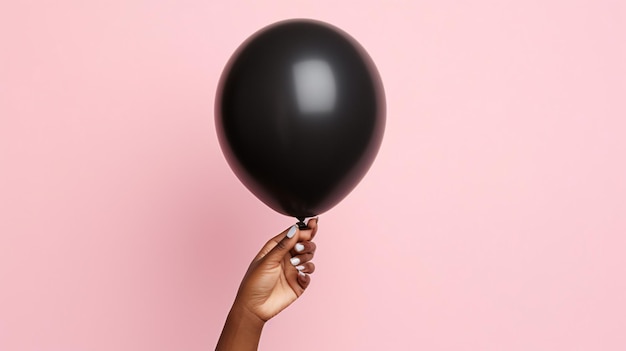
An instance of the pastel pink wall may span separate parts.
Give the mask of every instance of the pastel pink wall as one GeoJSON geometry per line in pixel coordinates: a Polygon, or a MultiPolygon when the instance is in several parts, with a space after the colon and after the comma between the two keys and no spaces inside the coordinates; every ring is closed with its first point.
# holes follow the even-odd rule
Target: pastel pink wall
{"type": "Polygon", "coordinates": [[[218,78],[229,55],[249,34],[274,21],[300,16],[329,21],[355,36],[374,58],[384,81],[388,102],[388,124],[383,146],[371,171],[351,195],[321,218],[314,282],[303,298],[267,325],[261,343],[262,350],[626,350],[626,6],[621,0],[554,1],[302,1],[19,1],[0,3],[0,350],[212,350],[240,279],[250,259],[265,240],[294,222],[266,208],[239,183],[220,154],[213,123],[213,99],[218,78]]]}

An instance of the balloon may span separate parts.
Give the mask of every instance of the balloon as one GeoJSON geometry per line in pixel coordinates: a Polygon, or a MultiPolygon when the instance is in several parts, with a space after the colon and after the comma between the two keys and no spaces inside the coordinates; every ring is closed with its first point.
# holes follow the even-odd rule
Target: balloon
{"type": "Polygon", "coordinates": [[[346,33],[326,23],[310,20],[290,20],[273,24],[255,33],[238,48],[224,69],[217,90],[215,108],[215,119],[218,138],[227,162],[241,182],[264,203],[276,211],[302,220],[325,212],[342,200],[361,180],[370,167],[380,147],[385,126],[385,105],[383,87],[375,66],[363,48],[346,33]]]}

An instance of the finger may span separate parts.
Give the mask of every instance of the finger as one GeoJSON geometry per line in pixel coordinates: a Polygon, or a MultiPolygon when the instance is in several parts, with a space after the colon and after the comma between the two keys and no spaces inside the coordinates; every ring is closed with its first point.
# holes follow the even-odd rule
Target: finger
{"type": "Polygon", "coordinates": [[[301,272],[299,272],[297,276],[297,281],[300,286],[302,289],[306,289],[310,283],[311,279],[309,275],[305,273],[301,272]]]}
{"type": "Polygon", "coordinates": [[[297,266],[304,263],[311,261],[314,255],[313,253],[307,253],[309,254],[305,254],[294,256],[290,258],[290,262],[293,266],[297,266]]]}
{"type": "Polygon", "coordinates": [[[312,231],[311,236],[311,240],[316,235],[319,222],[319,217],[317,217],[310,219],[307,223],[307,227],[311,229],[312,231]]]}
{"type": "Polygon", "coordinates": [[[300,235],[302,241],[308,241],[312,240],[315,235],[316,235],[318,226],[318,218],[311,218],[307,223],[307,228],[301,229],[300,232],[301,237],[300,235]]]}
{"type": "Polygon", "coordinates": [[[293,226],[286,230],[278,236],[272,239],[273,241],[280,236],[283,238],[276,242],[275,246],[269,251],[265,257],[269,262],[280,263],[283,258],[290,252],[299,240],[299,230],[297,225],[293,225],[293,226]]]}
{"type": "Polygon", "coordinates": [[[294,227],[293,226],[284,230],[266,242],[266,243],[263,247],[259,252],[255,258],[255,261],[259,260],[265,256],[288,234],[290,229],[294,227]]]}
{"type": "Polygon", "coordinates": [[[315,270],[315,264],[312,262],[306,262],[295,267],[298,272],[300,272],[310,274],[314,272],[315,270]]]}
{"type": "MultiPolygon", "coordinates": [[[[298,228],[301,241],[310,240],[316,235],[317,229],[318,217],[309,219],[307,223],[307,227],[303,229],[298,228]]],[[[278,243],[279,241],[283,239],[285,235],[291,227],[286,229],[271,239],[270,238],[270,242],[278,243]]]]}
{"type": "Polygon", "coordinates": [[[298,242],[291,251],[292,256],[298,255],[299,254],[310,253],[314,253],[316,249],[316,245],[314,242],[310,241],[305,241],[301,242],[298,242]]]}

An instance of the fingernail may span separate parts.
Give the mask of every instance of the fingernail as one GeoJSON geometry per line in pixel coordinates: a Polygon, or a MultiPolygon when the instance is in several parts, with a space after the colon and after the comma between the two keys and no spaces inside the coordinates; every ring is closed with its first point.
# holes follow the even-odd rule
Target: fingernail
{"type": "Polygon", "coordinates": [[[295,266],[299,264],[300,263],[300,259],[296,257],[294,257],[290,259],[291,264],[295,266]]]}
{"type": "Polygon", "coordinates": [[[298,271],[301,271],[305,268],[304,265],[299,265],[295,267],[298,271]]]}
{"type": "Polygon", "coordinates": [[[295,246],[295,250],[298,252],[300,252],[304,250],[304,245],[300,243],[297,243],[295,246]]]}
{"type": "Polygon", "coordinates": [[[293,225],[289,230],[287,234],[287,238],[292,238],[295,234],[297,230],[297,225],[293,225]]]}
{"type": "Polygon", "coordinates": [[[304,272],[300,271],[299,270],[298,274],[303,277],[307,276],[306,275],[304,272]]]}

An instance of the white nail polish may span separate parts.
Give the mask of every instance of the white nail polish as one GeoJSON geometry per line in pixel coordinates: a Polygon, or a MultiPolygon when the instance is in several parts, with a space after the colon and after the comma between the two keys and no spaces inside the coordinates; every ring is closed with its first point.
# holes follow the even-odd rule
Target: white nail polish
{"type": "Polygon", "coordinates": [[[290,260],[291,264],[295,266],[299,264],[300,263],[300,259],[296,257],[292,257],[290,260]]]}
{"type": "Polygon", "coordinates": [[[287,238],[293,238],[293,237],[295,234],[297,230],[297,225],[293,225],[295,226],[292,226],[289,230],[287,234],[287,238]]]}
{"type": "Polygon", "coordinates": [[[298,274],[303,277],[307,276],[306,275],[304,272],[300,271],[299,270],[298,274]]]}
{"type": "Polygon", "coordinates": [[[301,271],[305,268],[304,265],[299,265],[295,267],[298,271],[301,271]]]}
{"type": "Polygon", "coordinates": [[[302,252],[304,249],[304,245],[300,243],[297,243],[295,246],[295,250],[298,252],[302,252]]]}

